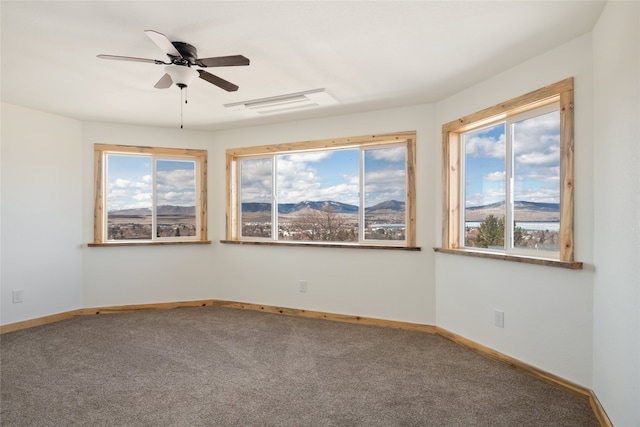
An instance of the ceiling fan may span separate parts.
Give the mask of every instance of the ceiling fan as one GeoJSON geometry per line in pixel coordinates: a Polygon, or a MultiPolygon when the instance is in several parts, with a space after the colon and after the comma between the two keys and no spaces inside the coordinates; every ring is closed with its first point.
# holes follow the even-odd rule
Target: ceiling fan
{"type": "Polygon", "coordinates": [[[96,57],[103,59],[152,63],[165,66],[165,73],[153,87],[164,90],[174,84],[182,89],[190,85],[193,80],[198,77],[229,92],[236,91],[238,86],[206,71],[192,68],[196,66],[201,68],[231,66],[249,66],[250,60],[242,55],[202,58],[197,58],[197,50],[193,45],[183,42],[172,42],[163,34],[153,30],[145,30],[146,35],[167,54],[170,61],[166,62],[161,60],[101,54],[96,57]]]}

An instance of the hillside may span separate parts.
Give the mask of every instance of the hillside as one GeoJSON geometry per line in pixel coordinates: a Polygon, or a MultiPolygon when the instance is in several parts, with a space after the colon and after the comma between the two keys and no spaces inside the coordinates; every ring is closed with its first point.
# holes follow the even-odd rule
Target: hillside
{"type": "MultiPolygon", "coordinates": [[[[278,214],[290,214],[311,209],[314,210],[322,210],[328,207],[332,208],[336,213],[349,214],[357,214],[359,206],[332,201],[304,201],[297,203],[282,203],[278,205],[278,214]]],[[[373,206],[366,208],[366,213],[381,213],[404,212],[405,207],[405,203],[393,200],[389,200],[373,206]]],[[[271,203],[265,203],[247,202],[242,204],[242,211],[246,213],[271,212],[271,203]]]]}
{"type": "MultiPolygon", "coordinates": [[[[551,222],[560,220],[560,206],[556,203],[542,203],[523,201],[514,201],[515,216],[515,220],[521,222],[551,222]]],[[[493,215],[497,217],[501,217],[505,215],[505,202],[500,202],[491,204],[471,207],[467,207],[465,211],[466,221],[483,221],[489,215],[493,215]]]]}
{"type": "MultiPolygon", "coordinates": [[[[157,215],[190,216],[195,215],[195,206],[184,206],[162,205],[157,207],[157,215]]],[[[112,217],[142,217],[151,215],[151,208],[138,208],[136,209],[126,209],[108,212],[108,215],[112,217]]]]}

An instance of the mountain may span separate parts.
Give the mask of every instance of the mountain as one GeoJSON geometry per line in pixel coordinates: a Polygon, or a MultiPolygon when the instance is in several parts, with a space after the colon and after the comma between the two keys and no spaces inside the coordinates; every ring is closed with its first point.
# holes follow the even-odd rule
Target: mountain
{"type": "Polygon", "coordinates": [[[244,202],[246,203],[242,203],[242,211],[246,213],[249,212],[270,212],[271,210],[271,203],[244,202]]]}
{"type": "MultiPolygon", "coordinates": [[[[515,217],[515,221],[528,222],[536,222],[534,221],[548,222],[559,221],[560,217],[560,205],[557,203],[542,203],[526,201],[514,201],[515,217]]],[[[488,215],[493,215],[497,217],[502,217],[505,213],[505,202],[499,202],[480,206],[467,207],[465,210],[465,216],[467,221],[484,221],[488,215]]]]}
{"type": "MultiPolygon", "coordinates": [[[[305,201],[297,203],[282,203],[278,205],[278,214],[292,214],[305,209],[322,210],[328,207],[332,208],[336,213],[351,214],[358,214],[358,206],[334,201],[305,201]]],[[[393,200],[389,200],[373,206],[366,208],[366,213],[371,213],[399,212],[403,212],[405,208],[405,203],[393,200]]],[[[266,203],[246,202],[241,204],[243,212],[267,212],[271,211],[271,203],[266,203]]]]}
{"type": "MultiPolygon", "coordinates": [[[[162,205],[157,207],[156,215],[170,215],[193,216],[195,213],[195,206],[184,206],[162,205]]],[[[109,211],[108,215],[113,217],[116,216],[122,217],[143,216],[151,215],[151,208],[137,208],[135,209],[126,209],[113,211],[109,211]]]]}
{"type": "Polygon", "coordinates": [[[514,201],[514,208],[518,210],[523,209],[534,210],[540,212],[553,212],[560,213],[560,207],[559,203],[543,203],[523,201],[514,201]]]}
{"type": "Polygon", "coordinates": [[[323,210],[328,208],[332,209],[336,213],[358,213],[358,206],[332,201],[305,201],[294,204],[289,203],[287,204],[278,204],[278,213],[283,214],[293,213],[304,209],[323,210]]]}
{"type": "Polygon", "coordinates": [[[137,208],[135,209],[127,209],[112,211],[108,211],[108,215],[113,217],[118,216],[129,217],[140,216],[144,216],[151,215],[151,208],[137,208]]]}
{"type": "MultiPolygon", "coordinates": [[[[283,214],[291,214],[306,209],[322,210],[328,207],[333,208],[336,213],[358,213],[358,206],[332,201],[304,201],[297,203],[282,203],[278,205],[278,213],[283,214]]],[[[243,212],[267,212],[271,211],[271,203],[266,203],[246,202],[241,204],[243,212]]]]}
{"type": "Polygon", "coordinates": [[[166,205],[162,205],[157,207],[157,215],[195,215],[195,206],[180,206],[166,205]]]}
{"type": "Polygon", "coordinates": [[[390,200],[365,208],[366,213],[379,213],[400,212],[404,212],[405,208],[405,202],[402,202],[394,200],[390,200]]]}

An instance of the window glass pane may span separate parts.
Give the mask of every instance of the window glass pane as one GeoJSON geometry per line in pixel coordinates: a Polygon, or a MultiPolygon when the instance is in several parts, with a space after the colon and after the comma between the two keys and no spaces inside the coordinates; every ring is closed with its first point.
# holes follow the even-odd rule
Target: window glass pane
{"type": "Polygon", "coordinates": [[[156,160],[156,224],[157,232],[156,237],[181,237],[196,236],[196,166],[195,161],[179,160],[156,160]]]}
{"type": "Polygon", "coordinates": [[[406,215],[405,210],[406,188],[406,147],[401,147],[369,149],[364,151],[364,191],[365,223],[364,238],[372,240],[406,240],[406,215]]]}
{"type": "Polygon", "coordinates": [[[272,158],[261,158],[259,159],[244,159],[239,162],[240,172],[240,192],[241,208],[240,212],[241,230],[241,236],[248,237],[263,237],[267,238],[272,236],[272,158]]]}
{"type": "Polygon", "coordinates": [[[517,122],[512,125],[512,136],[514,169],[513,236],[513,247],[535,250],[559,251],[560,197],[560,114],[557,110],[549,113],[517,122]]]}
{"type": "Polygon", "coordinates": [[[107,240],[151,239],[152,235],[152,161],[150,156],[121,155],[109,154],[107,158],[106,178],[107,184],[106,202],[107,220],[107,240]]]}
{"type": "Polygon", "coordinates": [[[462,184],[464,188],[464,223],[465,229],[464,246],[497,249],[504,249],[504,226],[506,215],[505,123],[501,123],[496,125],[464,134],[464,179],[462,184]]]}
{"type": "Polygon", "coordinates": [[[283,155],[277,156],[277,187],[279,240],[300,240],[354,242],[358,242],[358,223],[359,149],[346,149],[344,150],[327,150],[283,155]]]}

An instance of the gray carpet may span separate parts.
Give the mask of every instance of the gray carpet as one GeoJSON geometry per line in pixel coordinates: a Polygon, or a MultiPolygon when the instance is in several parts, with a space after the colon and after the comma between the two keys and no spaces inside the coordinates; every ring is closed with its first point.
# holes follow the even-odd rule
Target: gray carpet
{"type": "Polygon", "coordinates": [[[1,425],[8,426],[598,426],[587,402],[436,335],[422,333],[216,307],[207,307],[87,316],[2,335],[0,339],[1,425]]]}

